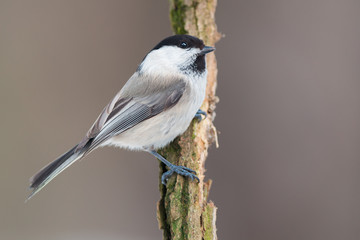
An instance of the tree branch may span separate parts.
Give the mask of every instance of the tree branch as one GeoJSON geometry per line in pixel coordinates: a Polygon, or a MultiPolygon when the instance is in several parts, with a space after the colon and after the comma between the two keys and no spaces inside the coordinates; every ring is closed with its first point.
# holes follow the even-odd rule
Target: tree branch
{"type": "MultiPolygon", "coordinates": [[[[208,117],[199,123],[195,119],[184,134],[176,139],[170,145],[159,151],[167,160],[178,165],[186,166],[196,171],[200,179],[200,183],[191,180],[175,174],[169,179],[166,187],[159,182],[161,197],[159,201],[157,210],[158,216],[159,228],[163,230],[163,239],[173,239],[210,240],[217,239],[215,222],[216,218],[216,208],[213,203],[207,201],[211,184],[211,180],[204,182],[205,165],[205,161],[208,154],[208,148],[210,144],[217,140],[216,130],[213,124],[215,113],[215,105],[219,99],[215,96],[217,69],[215,54],[209,54],[207,58],[208,80],[205,100],[201,108],[204,111],[208,113],[208,117]]],[[[170,19],[173,30],[176,34],[188,34],[196,36],[203,40],[206,45],[213,46],[220,38],[215,22],[215,9],[217,4],[217,0],[170,0],[170,19]]],[[[162,174],[166,169],[164,165],[160,163],[160,179],[162,174]]]]}

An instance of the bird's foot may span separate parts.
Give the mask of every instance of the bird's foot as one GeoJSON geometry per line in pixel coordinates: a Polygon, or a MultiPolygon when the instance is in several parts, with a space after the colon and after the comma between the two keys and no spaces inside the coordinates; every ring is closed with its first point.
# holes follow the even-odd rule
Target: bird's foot
{"type": "Polygon", "coordinates": [[[171,176],[174,172],[185,177],[189,177],[192,180],[196,179],[199,183],[200,182],[199,178],[196,175],[196,171],[193,170],[189,168],[183,166],[179,166],[171,164],[169,167],[169,165],[167,166],[171,169],[164,173],[163,173],[161,178],[162,184],[166,185],[167,181],[171,176]]]}
{"type": "Polygon", "coordinates": [[[189,168],[182,166],[178,166],[173,164],[168,161],[158,153],[154,150],[148,152],[150,153],[166,165],[169,169],[168,171],[162,174],[161,180],[162,184],[166,185],[167,180],[170,178],[173,173],[176,173],[185,177],[189,177],[192,180],[196,179],[199,183],[200,181],[200,179],[196,176],[196,172],[193,170],[189,168]]]}
{"type": "Polygon", "coordinates": [[[205,118],[206,120],[207,114],[206,112],[201,110],[200,108],[195,115],[195,118],[198,119],[199,122],[203,120],[203,116],[204,116],[204,120],[205,118]]]}

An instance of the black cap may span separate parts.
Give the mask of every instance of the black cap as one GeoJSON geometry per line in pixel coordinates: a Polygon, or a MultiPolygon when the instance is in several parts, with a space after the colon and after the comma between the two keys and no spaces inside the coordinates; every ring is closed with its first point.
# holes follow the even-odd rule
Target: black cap
{"type": "Polygon", "coordinates": [[[153,49],[154,50],[159,49],[164,46],[176,46],[180,48],[196,48],[203,49],[205,46],[202,40],[193,36],[187,35],[175,35],[166,38],[156,45],[153,49]]]}

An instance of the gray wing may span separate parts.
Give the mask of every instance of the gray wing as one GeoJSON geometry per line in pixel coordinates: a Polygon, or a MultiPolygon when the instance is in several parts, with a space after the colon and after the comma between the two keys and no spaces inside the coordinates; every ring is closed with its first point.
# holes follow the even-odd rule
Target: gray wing
{"type": "Polygon", "coordinates": [[[137,89],[137,92],[135,96],[131,96],[129,92],[124,96],[120,93],[116,95],[114,99],[108,104],[88,132],[85,138],[80,143],[77,148],[77,150],[87,146],[87,152],[89,152],[103,142],[114,136],[119,134],[129,129],[143,121],[152,117],[174,106],[181,98],[185,90],[186,83],[180,79],[160,88],[147,85],[137,85],[137,88],[141,87],[145,90],[142,92],[137,89]]]}

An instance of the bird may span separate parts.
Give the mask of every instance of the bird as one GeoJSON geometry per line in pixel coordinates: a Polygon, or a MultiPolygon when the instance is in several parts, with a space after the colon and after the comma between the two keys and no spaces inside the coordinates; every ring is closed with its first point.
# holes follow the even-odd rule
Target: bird
{"type": "Polygon", "coordinates": [[[150,153],[167,166],[168,170],[162,174],[161,181],[165,186],[169,177],[175,173],[199,181],[195,171],[189,168],[172,164],[156,151],[167,145],[187,129],[194,117],[200,119],[207,114],[200,109],[205,97],[207,78],[206,60],[205,55],[215,50],[214,46],[206,46],[202,40],[190,35],[173,35],[162,40],[146,55],[138,66],[135,72],[116,95],[105,107],[81,141],[71,149],[43,168],[30,179],[30,188],[31,192],[27,200],[31,198],[59,174],[79,159],[83,158],[98,147],[113,146],[127,149],[144,151],[150,153]]]}

